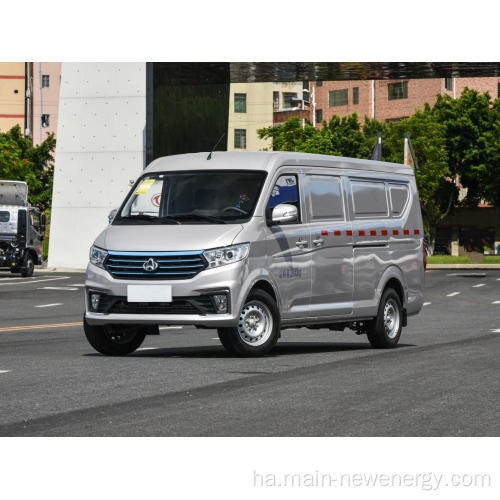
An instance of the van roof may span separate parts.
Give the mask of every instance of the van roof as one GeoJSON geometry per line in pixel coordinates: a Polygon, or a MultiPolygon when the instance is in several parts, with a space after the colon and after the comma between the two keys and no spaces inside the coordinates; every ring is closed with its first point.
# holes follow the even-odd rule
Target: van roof
{"type": "Polygon", "coordinates": [[[248,151],[242,152],[221,152],[217,151],[212,153],[212,159],[207,161],[208,152],[193,153],[160,157],[153,161],[147,168],[146,172],[155,172],[173,170],[201,170],[205,169],[252,170],[258,170],[271,171],[283,165],[296,166],[312,166],[362,170],[414,176],[411,166],[394,163],[317,154],[286,152],[248,151]]]}

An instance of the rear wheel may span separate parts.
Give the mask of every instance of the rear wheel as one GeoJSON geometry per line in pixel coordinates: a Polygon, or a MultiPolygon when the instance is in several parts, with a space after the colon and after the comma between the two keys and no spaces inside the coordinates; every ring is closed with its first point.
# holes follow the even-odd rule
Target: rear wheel
{"type": "Polygon", "coordinates": [[[372,346],[376,348],[392,348],[397,345],[401,335],[403,319],[403,310],[399,296],[395,290],[391,288],[387,288],[382,295],[377,316],[368,326],[367,336],[372,346]]]}
{"type": "Polygon", "coordinates": [[[135,351],[143,342],[147,332],[145,326],[131,325],[89,325],[84,317],[84,330],[86,338],[92,347],[102,354],[111,356],[116,355],[126,355],[135,351]]]}
{"type": "Polygon", "coordinates": [[[250,293],[239,315],[238,325],[234,327],[224,328],[218,328],[219,338],[224,347],[231,353],[238,356],[260,356],[269,353],[278,340],[280,328],[279,321],[279,314],[277,306],[272,297],[267,293],[261,290],[255,290],[250,293]]]}
{"type": "Polygon", "coordinates": [[[33,274],[35,265],[35,261],[33,256],[31,252],[29,252],[25,257],[24,259],[23,266],[21,270],[21,276],[26,277],[31,277],[33,274]]]}

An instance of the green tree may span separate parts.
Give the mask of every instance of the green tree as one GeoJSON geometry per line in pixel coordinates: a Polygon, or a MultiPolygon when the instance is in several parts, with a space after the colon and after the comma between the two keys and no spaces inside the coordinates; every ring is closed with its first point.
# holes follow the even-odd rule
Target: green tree
{"type": "Polygon", "coordinates": [[[11,180],[19,180],[27,182],[29,190],[28,195],[31,204],[45,210],[51,206],[53,178],[53,154],[56,142],[53,134],[48,134],[47,138],[39,146],[32,146],[31,141],[23,136],[20,127],[17,125],[5,133],[0,133],[0,179],[11,180]]]}

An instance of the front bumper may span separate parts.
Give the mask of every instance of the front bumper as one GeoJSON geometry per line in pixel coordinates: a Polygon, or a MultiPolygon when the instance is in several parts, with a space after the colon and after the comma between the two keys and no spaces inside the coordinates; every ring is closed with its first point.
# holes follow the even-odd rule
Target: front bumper
{"type": "Polygon", "coordinates": [[[210,328],[234,326],[238,323],[238,313],[245,298],[245,291],[242,286],[247,275],[246,261],[242,261],[217,268],[204,270],[191,279],[177,280],[159,280],[149,281],[153,284],[169,284],[172,288],[172,300],[202,297],[219,292],[228,294],[228,313],[204,313],[162,314],[157,311],[153,314],[144,314],[136,313],[132,314],[111,312],[105,313],[91,311],[89,305],[89,291],[94,291],[118,298],[123,298],[127,296],[127,285],[134,284],[148,284],[146,280],[133,280],[115,279],[105,270],[90,264],[87,268],[85,303],[85,316],[88,323],[93,324],[138,324],[167,325],[196,325],[210,328]]]}

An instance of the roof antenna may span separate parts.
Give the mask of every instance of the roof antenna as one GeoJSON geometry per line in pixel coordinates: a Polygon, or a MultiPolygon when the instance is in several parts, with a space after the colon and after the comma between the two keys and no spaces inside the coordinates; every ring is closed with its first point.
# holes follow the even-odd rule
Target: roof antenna
{"type": "Polygon", "coordinates": [[[215,150],[225,135],[226,133],[224,132],[219,139],[215,145],[212,149],[212,150],[207,157],[207,160],[210,160],[212,156],[212,154],[215,150]]]}

